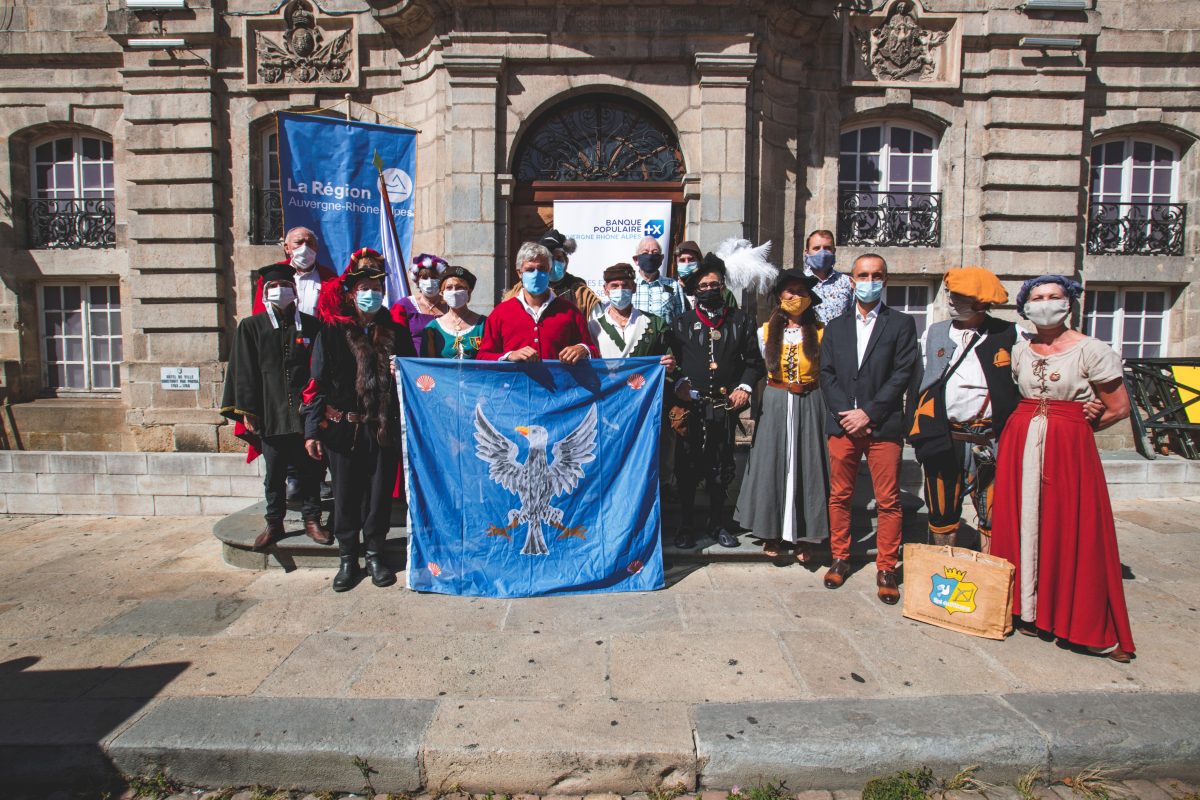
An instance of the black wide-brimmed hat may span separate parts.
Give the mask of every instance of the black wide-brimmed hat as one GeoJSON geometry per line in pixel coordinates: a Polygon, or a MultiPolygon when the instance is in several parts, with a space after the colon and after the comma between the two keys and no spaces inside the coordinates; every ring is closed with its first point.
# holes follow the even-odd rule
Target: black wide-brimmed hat
{"type": "Polygon", "coordinates": [[[261,268],[258,272],[260,278],[264,284],[271,281],[287,281],[295,283],[295,268],[286,262],[269,265],[261,268]]]}
{"type": "Polygon", "coordinates": [[[805,286],[811,298],[811,305],[821,304],[821,298],[814,290],[819,280],[814,276],[808,275],[802,270],[795,267],[780,271],[772,289],[770,293],[778,298],[786,284],[793,282],[799,282],[805,286]]]}
{"type": "Polygon", "coordinates": [[[538,243],[550,250],[552,254],[556,250],[562,250],[569,255],[576,250],[576,243],[574,239],[568,238],[558,231],[552,228],[545,233],[541,238],[538,243]]]}
{"type": "Polygon", "coordinates": [[[343,290],[350,291],[358,283],[364,280],[382,280],[387,276],[384,268],[368,262],[383,262],[383,256],[375,250],[368,248],[361,248],[353,253],[350,257],[347,269],[341,276],[343,290]]]}

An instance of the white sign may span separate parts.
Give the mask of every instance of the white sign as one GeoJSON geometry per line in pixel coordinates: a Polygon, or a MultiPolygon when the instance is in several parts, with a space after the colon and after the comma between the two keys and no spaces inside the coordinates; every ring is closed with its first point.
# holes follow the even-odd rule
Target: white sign
{"type": "Polygon", "coordinates": [[[648,235],[657,239],[664,254],[664,272],[670,257],[671,202],[663,200],[555,200],[553,226],[564,235],[577,241],[577,251],[570,256],[569,272],[587,281],[590,287],[599,293],[603,285],[603,273],[606,268],[620,262],[630,263],[636,268],[635,255],[639,242],[648,235]]]}
{"type": "Polygon", "coordinates": [[[161,388],[165,390],[196,390],[200,389],[199,367],[163,367],[160,371],[160,378],[161,388]]]}

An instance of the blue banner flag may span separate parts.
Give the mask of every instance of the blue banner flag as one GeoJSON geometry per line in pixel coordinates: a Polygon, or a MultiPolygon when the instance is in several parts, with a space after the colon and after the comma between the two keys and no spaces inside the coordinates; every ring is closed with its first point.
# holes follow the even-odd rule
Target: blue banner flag
{"type": "Polygon", "coordinates": [[[328,117],[280,112],[278,116],[280,184],[285,229],[302,226],[312,229],[319,239],[318,260],[342,272],[351,253],[364,246],[382,252],[379,177],[374,157],[378,154],[392,209],[399,245],[404,254],[411,253],[414,224],[413,184],[416,134],[413,130],[328,117]]]}
{"type": "Polygon", "coordinates": [[[585,361],[572,367],[555,362],[522,363],[396,358],[404,414],[407,495],[409,499],[408,587],[416,590],[461,595],[499,597],[651,590],[663,587],[658,468],[664,371],[657,357],[585,361]]]}

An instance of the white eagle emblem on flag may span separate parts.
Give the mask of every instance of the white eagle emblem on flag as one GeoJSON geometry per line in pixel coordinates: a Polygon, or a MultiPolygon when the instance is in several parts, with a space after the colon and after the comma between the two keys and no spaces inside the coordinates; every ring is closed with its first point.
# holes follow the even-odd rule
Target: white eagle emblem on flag
{"type": "Polygon", "coordinates": [[[580,424],[568,435],[554,444],[547,459],[548,433],[544,426],[517,426],[516,431],[527,438],[529,446],[525,464],[517,463],[518,445],[499,432],[484,415],[481,404],[476,407],[475,422],[478,457],[489,465],[489,478],[517,496],[521,505],[508,511],[508,524],[504,527],[489,524],[486,536],[499,536],[511,540],[511,531],[523,522],[528,525],[526,541],[520,553],[527,555],[547,555],[549,551],[542,530],[543,523],[559,531],[558,540],[573,537],[584,539],[584,527],[566,527],[563,523],[563,510],[551,506],[551,500],[560,495],[573,493],[584,473],[583,465],[595,460],[598,407],[593,404],[580,424]]]}

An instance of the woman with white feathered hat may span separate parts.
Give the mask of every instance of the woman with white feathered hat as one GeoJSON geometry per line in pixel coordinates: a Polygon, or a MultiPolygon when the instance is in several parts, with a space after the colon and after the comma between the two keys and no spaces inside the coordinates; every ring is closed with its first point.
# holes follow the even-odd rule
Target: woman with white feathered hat
{"type": "MultiPolygon", "coordinates": [[[[765,252],[739,248],[729,252],[736,269],[730,270],[722,258],[709,252],[693,274],[696,306],[673,320],[669,340],[682,376],[675,384],[675,406],[669,411],[670,423],[675,436],[675,470],[683,519],[674,545],[687,549],[695,546],[698,527],[695,511],[695,494],[700,483],[705,481],[709,495],[709,520],[703,531],[725,547],[737,547],[738,539],[730,532],[727,517],[727,492],[735,474],[733,447],[738,415],[748,406],[755,384],[763,377],[764,369],[754,322],[742,311],[726,305],[727,281],[743,289],[756,288],[765,273],[765,252]]],[[[775,270],[768,265],[772,281],[775,270]]]]}

